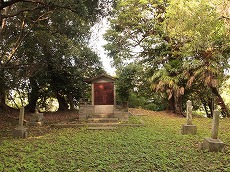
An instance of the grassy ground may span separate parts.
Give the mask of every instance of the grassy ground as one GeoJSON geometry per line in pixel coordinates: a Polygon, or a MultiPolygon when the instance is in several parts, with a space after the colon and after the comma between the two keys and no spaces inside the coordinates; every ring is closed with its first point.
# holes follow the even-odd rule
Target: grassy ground
{"type": "MultiPolygon", "coordinates": [[[[211,130],[211,120],[204,118],[196,118],[192,121],[198,128],[198,135],[180,135],[181,125],[187,120],[170,114],[146,111],[137,111],[133,110],[133,114],[139,114],[141,119],[145,122],[146,126],[137,128],[127,127],[121,127],[114,131],[91,131],[84,128],[80,129],[51,129],[48,133],[42,132],[41,137],[30,131],[30,137],[26,139],[13,139],[10,137],[2,137],[0,144],[0,171],[29,171],[33,172],[38,171],[61,171],[65,172],[70,171],[119,171],[124,172],[128,171],[133,172],[138,171],[142,172],[151,171],[205,171],[230,171],[230,119],[220,119],[220,125],[219,138],[227,144],[225,152],[215,153],[204,151],[198,151],[198,143],[202,141],[205,137],[209,137],[211,130]]],[[[38,129],[35,130],[43,130],[42,128],[38,129]]]]}

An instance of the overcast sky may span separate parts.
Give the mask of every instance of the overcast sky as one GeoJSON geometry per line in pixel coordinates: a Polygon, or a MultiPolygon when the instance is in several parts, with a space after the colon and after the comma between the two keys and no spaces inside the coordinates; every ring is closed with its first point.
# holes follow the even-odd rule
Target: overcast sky
{"type": "Polygon", "coordinates": [[[103,35],[108,27],[108,23],[106,19],[103,19],[100,23],[96,24],[92,29],[93,32],[91,40],[91,45],[95,52],[98,53],[99,57],[100,57],[104,67],[105,71],[109,74],[114,76],[115,74],[115,68],[113,68],[111,67],[111,63],[112,59],[107,56],[105,51],[103,47],[106,43],[107,42],[103,39],[103,35]]]}

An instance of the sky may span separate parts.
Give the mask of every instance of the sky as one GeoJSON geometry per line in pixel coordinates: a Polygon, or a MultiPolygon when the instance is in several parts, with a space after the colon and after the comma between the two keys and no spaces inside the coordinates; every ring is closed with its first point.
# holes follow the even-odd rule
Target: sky
{"type": "Polygon", "coordinates": [[[111,66],[112,59],[107,56],[106,52],[102,46],[106,44],[106,40],[103,39],[103,35],[108,27],[108,21],[105,19],[104,19],[99,23],[95,24],[93,28],[92,29],[92,34],[90,42],[91,42],[90,47],[91,45],[93,49],[99,56],[106,72],[110,75],[115,76],[115,68],[111,66]]]}

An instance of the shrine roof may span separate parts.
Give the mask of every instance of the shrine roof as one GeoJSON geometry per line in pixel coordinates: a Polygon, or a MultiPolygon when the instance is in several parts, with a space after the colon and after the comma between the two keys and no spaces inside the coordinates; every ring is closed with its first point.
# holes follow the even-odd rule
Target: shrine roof
{"type": "Polygon", "coordinates": [[[101,74],[97,76],[86,80],[87,83],[91,83],[90,84],[95,82],[99,80],[104,78],[110,81],[115,81],[116,79],[116,78],[107,74],[101,74]]]}

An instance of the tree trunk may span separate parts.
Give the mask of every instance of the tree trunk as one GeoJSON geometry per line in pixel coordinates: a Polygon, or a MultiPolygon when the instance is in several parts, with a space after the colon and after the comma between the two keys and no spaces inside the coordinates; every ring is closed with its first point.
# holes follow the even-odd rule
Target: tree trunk
{"type": "Polygon", "coordinates": [[[168,101],[168,108],[167,109],[174,112],[175,113],[174,99],[174,97],[171,97],[168,101]]]}
{"type": "Polygon", "coordinates": [[[206,116],[209,117],[210,115],[208,111],[207,105],[205,101],[203,101],[203,105],[206,113],[206,116]]]}
{"type": "Polygon", "coordinates": [[[207,116],[208,118],[212,118],[213,117],[214,109],[214,100],[212,97],[208,102],[208,107],[209,105],[210,112],[207,116]]]}
{"type": "Polygon", "coordinates": [[[68,93],[68,98],[70,106],[70,110],[72,110],[73,112],[74,108],[74,104],[75,106],[73,99],[73,97],[71,93],[68,93]]]}
{"type": "Polygon", "coordinates": [[[5,93],[5,89],[1,87],[0,90],[0,112],[6,111],[5,110],[7,106],[5,103],[5,97],[6,97],[5,93]]]}
{"type": "Polygon", "coordinates": [[[35,111],[36,104],[39,97],[39,88],[37,84],[36,80],[33,76],[31,79],[30,77],[30,85],[32,90],[31,91],[29,94],[29,95],[28,99],[29,103],[26,107],[26,108],[29,112],[34,113],[35,111]]]}
{"type": "Polygon", "coordinates": [[[173,95],[174,99],[174,111],[175,109],[174,113],[179,115],[184,116],[182,109],[182,95],[179,94],[178,96],[175,92],[173,95]]]}
{"type": "Polygon", "coordinates": [[[217,96],[216,102],[217,101],[216,103],[221,107],[221,113],[224,117],[229,116],[229,114],[227,106],[225,104],[223,99],[219,93],[218,89],[215,87],[210,87],[212,91],[212,93],[216,96],[217,96]]]}
{"type": "Polygon", "coordinates": [[[56,95],[57,101],[58,99],[59,106],[58,111],[63,111],[68,110],[68,105],[65,98],[63,96],[57,92],[56,95]]]}
{"type": "Polygon", "coordinates": [[[2,112],[8,110],[9,108],[6,104],[6,85],[4,81],[4,71],[2,70],[0,70],[0,112],[2,112]]]}

